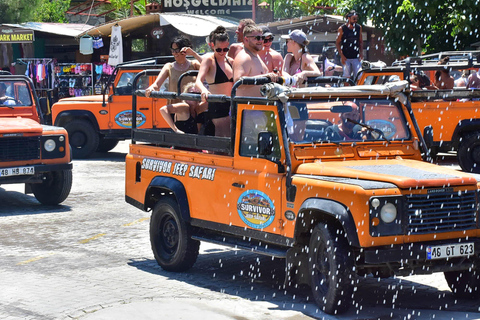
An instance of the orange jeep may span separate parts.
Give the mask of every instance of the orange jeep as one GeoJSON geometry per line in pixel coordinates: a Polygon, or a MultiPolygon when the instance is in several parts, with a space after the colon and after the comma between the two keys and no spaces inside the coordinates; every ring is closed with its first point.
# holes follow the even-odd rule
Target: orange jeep
{"type": "MultiPolygon", "coordinates": [[[[200,241],[212,242],[286,259],[287,275],[286,284],[309,284],[316,302],[323,311],[333,314],[344,311],[355,303],[352,295],[358,278],[370,274],[381,277],[443,272],[450,288],[458,296],[480,296],[480,239],[478,177],[422,161],[423,139],[412,113],[406,109],[405,80],[397,85],[332,88],[288,88],[270,83],[268,79],[246,78],[234,84],[231,97],[210,94],[209,101],[231,101],[231,138],[174,133],[166,130],[134,128],[129,152],[126,158],[126,201],[139,209],[152,212],[150,224],[150,237],[153,253],[159,265],[167,271],[184,271],[189,269],[197,259],[200,241]],[[235,96],[236,89],[243,84],[265,84],[262,88],[264,98],[235,96]]],[[[196,94],[180,94],[181,99],[200,99],[196,94]]],[[[167,93],[155,92],[151,95],[158,98],[167,93]]]]}
{"type": "Polygon", "coordinates": [[[53,205],[63,202],[69,195],[72,184],[72,164],[67,132],[64,128],[51,126],[43,124],[43,114],[31,79],[25,76],[15,76],[3,74],[0,77],[0,184],[25,183],[27,193],[32,193],[42,204],[53,205]]]}
{"type": "MultiPolygon", "coordinates": [[[[74,158],[87,158],[95,152],[108,152],[116,146],[119,140],[129,139],[131,135],[132,114],[131,110],[132,100],[132,80],[138,72],[152,68],[158,70],[153,70],[140,79],[139,88],[146,89],[155,79],[164,63],[171,61],[171,57],[158,57],[134,61],[118,65],[109,79],[102,95],[85,96],[66,98],[60,100],[52,106],[52,123],[59,126],[65,127],[69,135],[74,158]]],[[[166,99],[155,99],[139,98],[136,121],[138,127],[147,128],[164,128],[168,126],[159,111],[160,107],[166,104],[166,99]]]]}
{"type": "MultiPolygon", "coordinates": [[[[456,87],[451,90],[427,90],[409,91],[409,96],[412,108],[418,123],[423,132],[426,141],[432,155],[442,152],[456,151],[458,162],[463,171],[480,173],[480,89],[474,89],[462,87],[456,87]]],[[[480,70],[480,51],[475,52],[451,52],[412,58],[403,61],[397,62],[395,66],[379,68],[368,68],[368,62],[362,66],[367,67],[359,72],[356,83],[360,85],[371,84],[384,84],[392,81],[408,79],[412,73],[422,72],[434,80],[434,71],[442,69],[446,66],[437,65],[438,59],[432,59],[444,55],[448,55],[452,57],[446,67],[453,73],[465,70],[480,70]]]]}

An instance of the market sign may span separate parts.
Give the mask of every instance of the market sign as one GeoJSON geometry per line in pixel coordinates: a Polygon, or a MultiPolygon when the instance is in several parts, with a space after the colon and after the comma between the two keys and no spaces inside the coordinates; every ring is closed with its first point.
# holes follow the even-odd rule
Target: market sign
{"type": "Polygon", "coordinates": [[[0,27],[0,44],[5,43],[32,43],[34,40],[34,31],[32,30],[21,29],[8,27],[0,27]]]}
{"type": "Polygon", "coordinates": [[[234,17],[239,19],[248,18],[252,18],[252,0],[163,0],[163,10],[165,13],[172,12],[201,15],[224,16],[234,17]]]}

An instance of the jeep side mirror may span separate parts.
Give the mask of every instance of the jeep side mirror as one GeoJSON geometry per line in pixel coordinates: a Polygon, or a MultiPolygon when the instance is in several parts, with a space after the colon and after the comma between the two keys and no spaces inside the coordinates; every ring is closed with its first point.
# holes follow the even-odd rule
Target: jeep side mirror
{"type": "Polygon", "coordinates": [[[260,132],[258,135],[258,154],[260,155],[267,156],[273,153],[273,136],[271,132],[265,131],[264,132],[260,132]]]}

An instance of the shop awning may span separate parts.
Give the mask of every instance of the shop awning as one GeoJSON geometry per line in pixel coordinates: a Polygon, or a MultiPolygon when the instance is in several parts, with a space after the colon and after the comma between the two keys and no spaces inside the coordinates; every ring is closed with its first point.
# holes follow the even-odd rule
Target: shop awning
{"type": "Polygon", "coordinates": [[[194,36],[206,36],[218,26],[223,26],[226,28],[232,28],[236,27],[238,23],[235,21],[219,17],[195,15],[178,13],[153,13],[148,15],[136,16],[120,20],[113,21],[106,24],[93,27],[80,34],[79,37],[87,33],[91,36],[106,36],[110,35],[112,26],[117,25],[122,26],[122,34],[128,34],[132,31],[147,24],[156,23],[160,26],[171,25],[182,32],[194,36]]]}
{"type": "Polygon", "coordinates": [[[56,23],[30,22],[25,22],[27,23],[15,24],[3,24],[3,26],[7,26],[11,27],[31,30],[35,31],[72,37],[78,37],[83,31],[88,30],[92,26],[84,24],[78,24],[56,23]]]}

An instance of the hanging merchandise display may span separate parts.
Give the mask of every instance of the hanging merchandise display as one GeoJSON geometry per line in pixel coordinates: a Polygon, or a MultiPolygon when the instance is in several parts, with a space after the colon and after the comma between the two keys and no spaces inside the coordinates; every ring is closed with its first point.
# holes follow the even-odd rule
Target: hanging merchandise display
{"type": "Polygon", "coordinates": [[[93,53],[93,38],[87,34],[80,38],[80,50],[79,48],[80,53],[84,55],[88,55],[93,53]]]}
{"type": "Polygon", "coordinates": [[[114,66],[123,62],[123,58],[122,37],[121,26],[117,25],[116,25],[112,27],[110,48],[108,64],[114,66]]]}
{"type": "Polygon", "coordinates": [[[95,49],[99,49],[103,47],[104,46],[103,41],[104,40],[100,37],[94,37],[93,40],[93,48],[95,49]]]}
{"type": "Polygon", "coordinates": [[[55,69],[57,78],[58,98],[73,97],[84,96],[93,94],[93,77],[94,71],[91,63],[83,64],[59,63],[55,69]]]}

